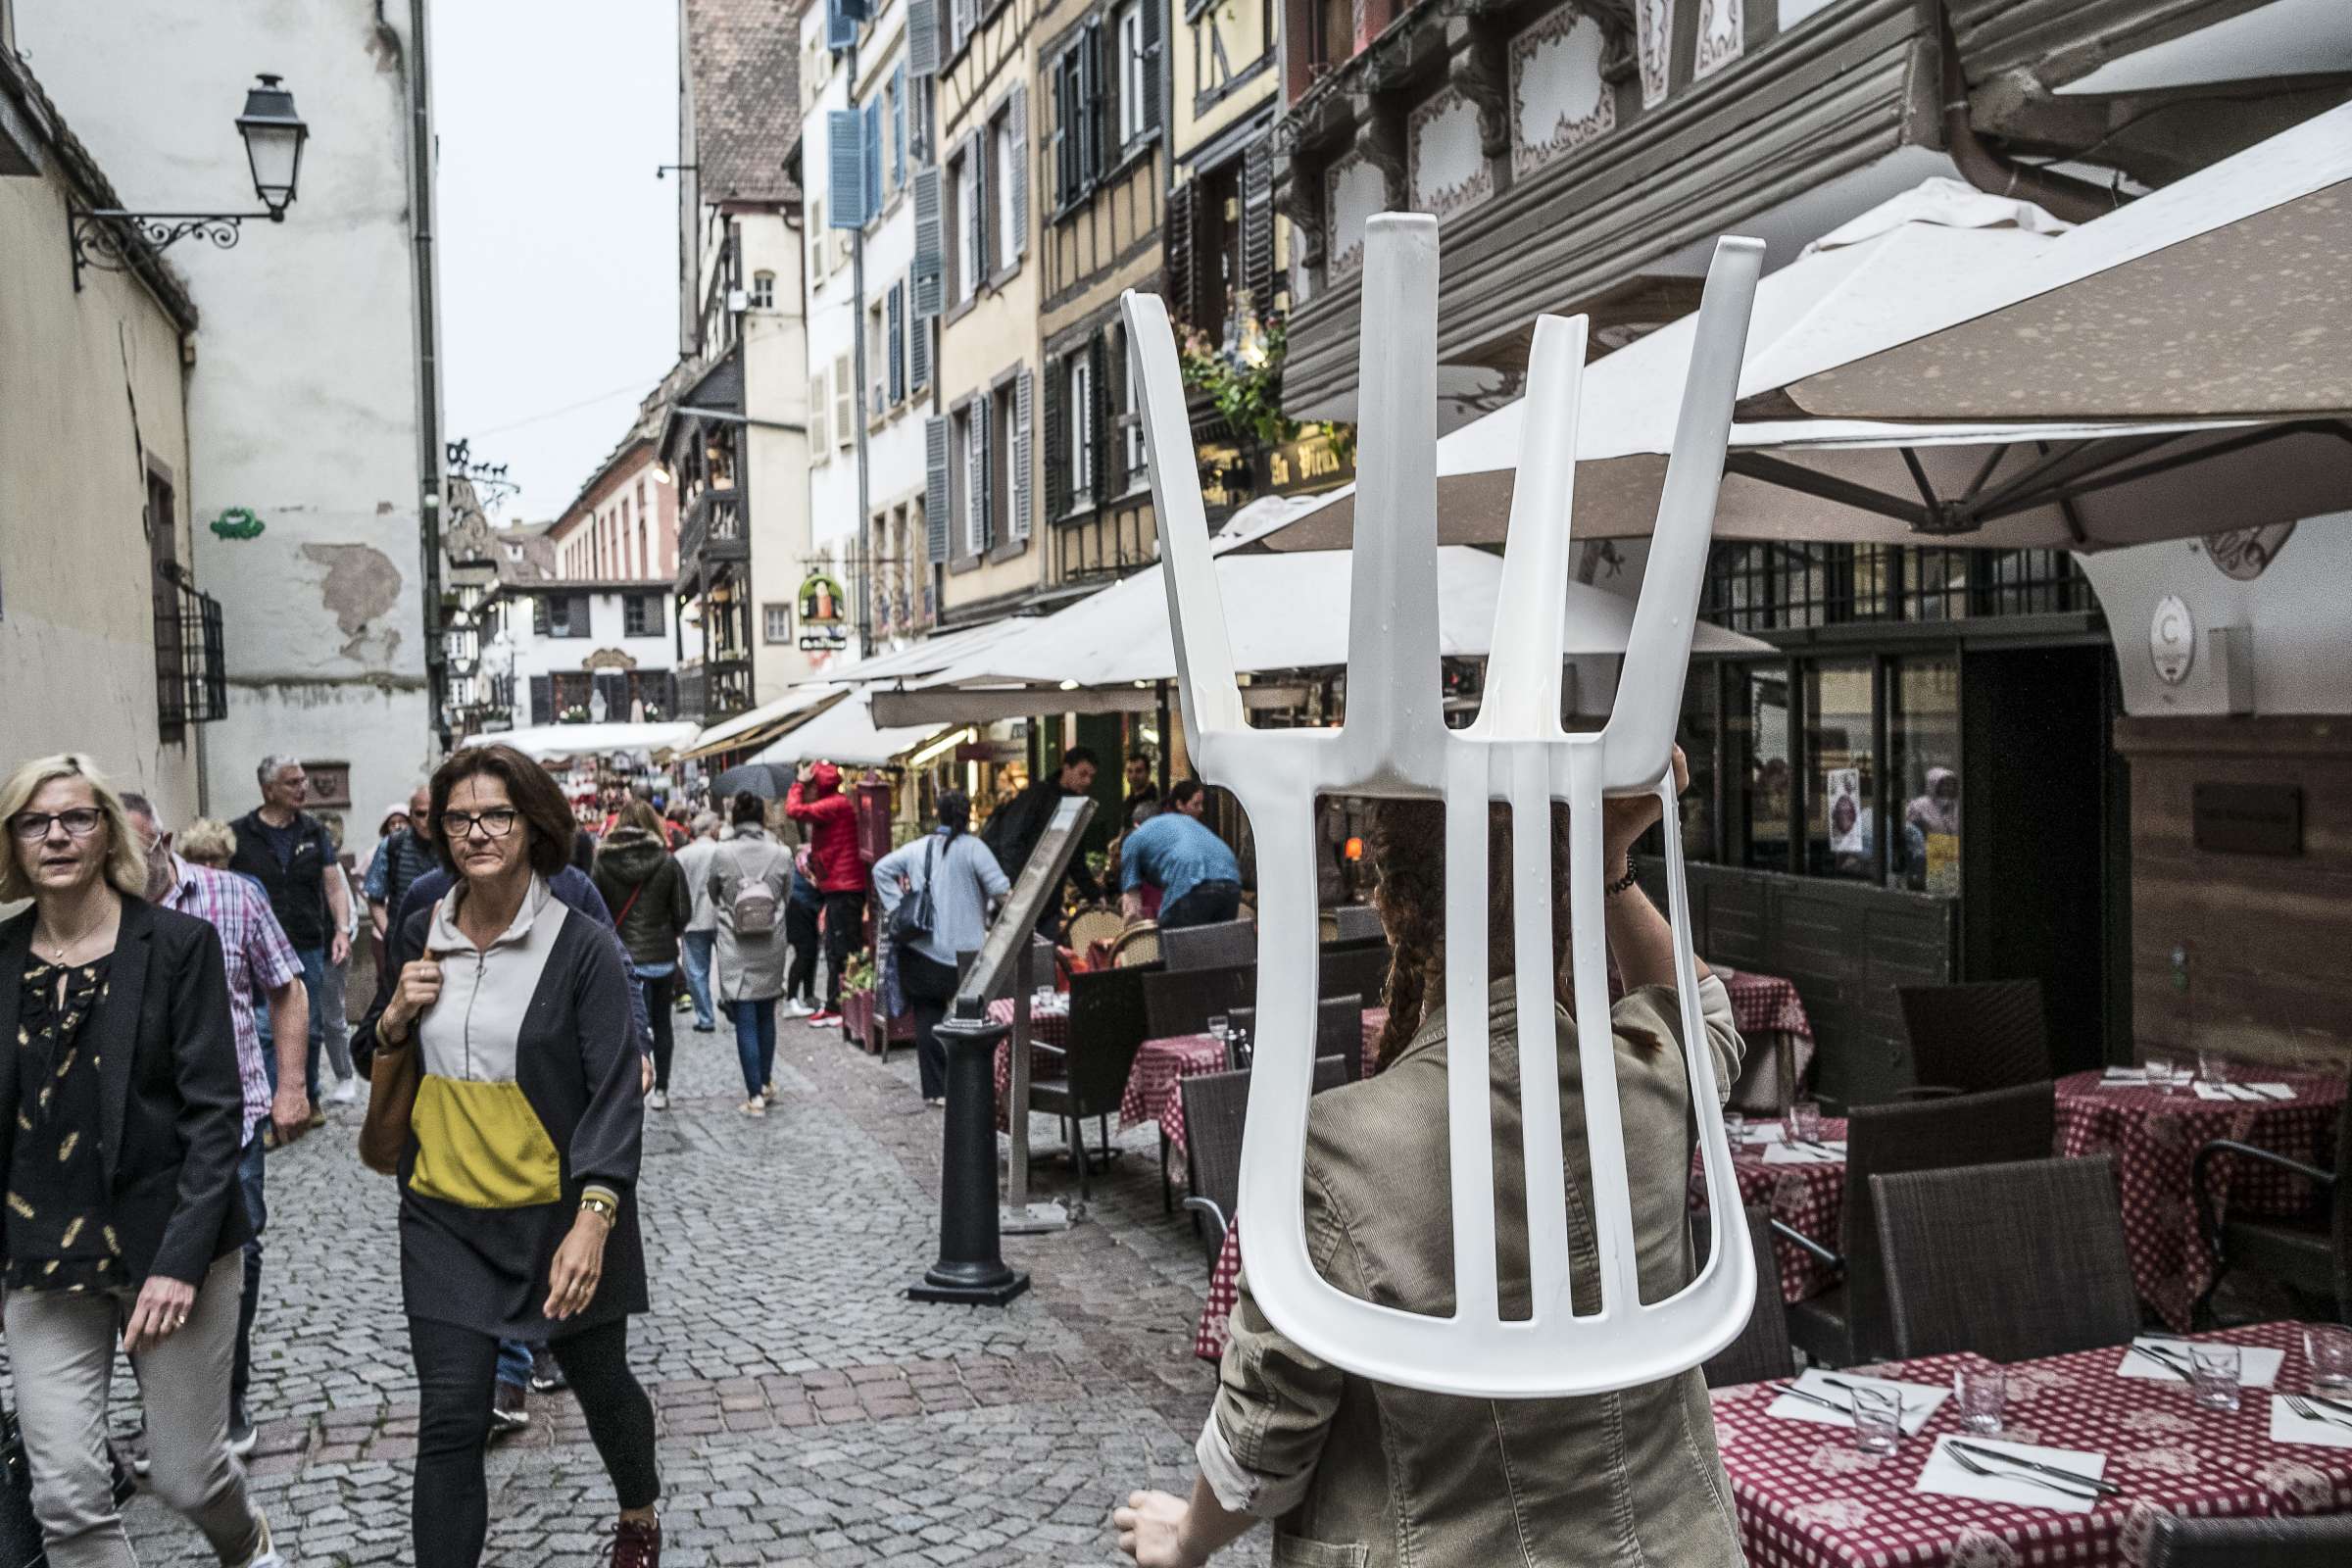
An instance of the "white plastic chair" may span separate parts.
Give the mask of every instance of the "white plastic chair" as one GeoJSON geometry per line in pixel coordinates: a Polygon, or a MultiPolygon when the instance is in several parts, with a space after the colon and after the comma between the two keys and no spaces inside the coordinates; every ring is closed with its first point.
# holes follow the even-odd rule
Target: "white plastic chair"
{"type": "MultiPolygon", "coordinates": [[[[1599,733],[1568,735],[1561,725],[1562,618],[1586,318],[1542,318],[1534,341],[1526,426],[1482,711],[1467,731],[1445,728],[1435,596],[1437,220],[1398,213],[1371,220],[1364,252],[1356,519],[1345,725],[1338,729],[1254,730],[1247,725],[1207,535],[1173,336],[1161,299],[1130,291],[1122,302],[1140,391],[1190,753],[1202,777],[1234,792],[1253,825],[1259,879],[1259,1039],[1240,1185],[1244,1250],[1255,1298],[1273,1325],[1306,1350],[1374,1381],[1467,1396],[1537,1397],[1593,1394],[1654,1381],[1699,1364],[1736,1339],[1752,1305],[1754,1267],[1697,1009],[1694,957],[1671,776],[1672,746],[1762,245],[1727,237],[1712,259],[1646,574],[1610,719],[1599,733]],[[1303,1234],[1302,1182],[1316,1000],[1315,802],[1321,794],[1443,799],[1446,825],[1448,1106],[1456,1309],[1450,1318],[1410,1313],[1345,1295],[1315,1272],[1303,1234]],[[1600,800],[1647,791],[1661,796],[1682,1031],[1695,1096],[1713,1237],[1697,1278],[1670,1298],[1642,1302],[1608,1014],[1600,800]],[[1512,808],[1518,953],[1551,953],[1550,806],[1570,807],[1572,959],[1598,1259],[1599,1310],[1580,1316],[1572,1308],[1556,1052],[1548,1031],[1526,1030],[1519,1041],[1534,1314],[1521,1321],[1498,1316],[1490,1115],[1486,854],[1490,801],[1512,808]]],[[[1555,1004],[1548,964],[1518,966],[1518,1015],[1544,1018],[1555,1004]]]]}

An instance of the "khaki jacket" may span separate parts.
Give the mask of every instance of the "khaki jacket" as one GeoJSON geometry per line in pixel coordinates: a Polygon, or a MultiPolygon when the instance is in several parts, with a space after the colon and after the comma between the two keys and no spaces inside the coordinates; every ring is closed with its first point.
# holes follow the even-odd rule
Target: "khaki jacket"
{"type": "MultiPolygon", "coordinates": [[[[1741,1563],[1730,1488],[1716,1448],[1706,1389],[1699,1371],[1610,1395],[1546,1400],[1481,1400],[1377,1385],[1307,1354],[1271,1327],[1254,1301],[1244,1270],[1215,1402],[1198,1447],[1204,1475],[1227,1508],[1276,1520],[1274,1564],[1321,1568],[1727,1568],[1741,1563]]],[[[1319,1272],[1346,1293],[1402,1309],[1443,1315],[1453,1310],[1444,1009],[1379,1076],[1315,1097],[1310,1107],[1305,1185],[1306,1233],[1319,1272]]],[[[1655,1300],[1687,1284],[1692,1265],[1687,1209],[1690,1099],[1674,993],[1658,987],[1634,992],[1615,1006],[1616,1058],[1643,1298],[1655,1300]]],[[[1517,1104],[1517,1019],[1509,981],[1490,994],[1497,1254],[1503,1316],[1529,1313],[1522,1139],[1517,1104]]],[[[1570,1206],[1571,1290],[1579,1312],[1597,1307],[1595,1246],[1589,1216],[1590,1172],[1574,1024],[1555,1009],[1570,1206]]],[[[1701,982],[1701,1009],[1719,1086],[1735,1082],[1743,1050],[1720,980],[1701,982]]]]}

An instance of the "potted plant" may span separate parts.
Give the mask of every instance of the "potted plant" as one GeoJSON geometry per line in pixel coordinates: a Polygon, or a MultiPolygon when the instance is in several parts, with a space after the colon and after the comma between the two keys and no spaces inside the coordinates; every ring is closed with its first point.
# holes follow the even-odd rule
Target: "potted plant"
{"type": "Polygon", "coordinates": [[[858,955],[843,975],[841,990],[841,1008],[845,1031],[870,1050],[876,1013],[876,995],[879,983],[878,969],[870,953],[858,955]]]}

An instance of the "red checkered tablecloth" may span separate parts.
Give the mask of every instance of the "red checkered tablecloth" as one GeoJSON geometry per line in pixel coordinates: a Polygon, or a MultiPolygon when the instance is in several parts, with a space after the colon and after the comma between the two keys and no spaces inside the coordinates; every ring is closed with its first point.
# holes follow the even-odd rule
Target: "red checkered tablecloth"
{"type": "Polygon", "coordinates": [[[1194,1075],[1224,1070],[1227,1047],[1206,1033],[1148,1040],[1140,1047],[1132,1063],[1120,1104],[1120,1126],[1123,1130],[1156,1118],[1166,1128],[1166,1107],[1172,1104],[1181,1120],[1180,1080],[1194,1075]]]}
{"type": "MultiPolygon", "coordinates": [[[[1832,1426],[1770,1418],[1771,1385],[1719,1389],[1712,1396],[1717,1439],[1732,1484],[1744,1549],[1752,1568],[2092,1568],[2143,1563],[2153,1519],[2164,1513],[2226,1516],[2319,1514],[2352,1511],[2352,1450],[2270,1442],[2268,1392],[2248,1389],[2238,1413],[2197,1408],[2182,1382],[2119,1378],[2120,1347],[2012,1365],[2008,1373],[2006,1439],[2100,1452],[2124,1493],[2082,1514],[1914,1492],[1914,1486],[1937,1436],[1959,1429],[1951,1400],[1890,1456],[1867,1457],[1854,1449],[1850,1434],[1832,1426]]],[[[2208,1337],[2286,1349],[2278,1388],[2300,1392],[2306,1373],[2297,1325],[2270,1324],[2208,1337]]],[[[1868,1370],[1908,1381],[1947,1385],[1956,1366],[1979,1358],[1965,1354],[1929,1357],[1868,1370]]]]}
{"type": "MultiPolygon", "coordinates": [[[[1069,1019],[1066,1011],[1051,1013],[1033,1013],[1030,1022],[1032,1050],[1031,1080],[1061,1078],[1064,1072],[1060,1061],[1038,1054],[1036,1047],[1050,1046],[1067,1051],[1069,1019]]],[[[1010,1087],[1010,1038],[997,1045],[994,1054],[994,1076],[998,1130],[1008,1131],[1007,1099],[1010,1087]]],[[[1006,997],[989,1004],[990,1021],[1009,1026],[1013,1020],[1014,1001],[1006,997]]]]}
{"type": "MultiPolygon", "coordinates": [[[[2214,1260],[2198,1230],[2190,1178],[2197,1150],[2215,1139],[2239,1140],[2311,1164],[2328,1157],[2345,1090],[2344,1081],[2320,1075],[2259,1074],[2262,1081],[2286,1082],[2297,1092],[2294,1101],[2258,1103],[2201,1100],[2187,1087],[2166,1094],[2139,1085],[2103,1089],[2099,1072],[2083,1072],[2058,1080],[2056,1104],[2059,1152],[2070,1157],[2109,1152],[2117,1165],[2127,1242],[2138,1295],[2175,1330],[2187,1327],[2192,1306],[2212,1278],[2214,1260]]],[[[2313,1200],[2307,1182],[2271,1166],[2251,1161],[2216,1160],[2210,1186],[2218,1216],[2226,1206],[2247,1214],[2298,1213],[2313,1200]]]]}
{"type": "Polygon", "coordinates": [[[1790,1034],[1810,1044],[1813,1036],[1808,1016],[1793,983],[1782,977],[1711,966],[1724,981],[1736,1022],[1742,1035],[1790,1034]]]}
{"type": "MultiPolygon", "coordinates": [[[[1839,1249],[1846,1163],[1844,1159],[1803,1164],[1771,1164],[1763,1159],[1768,1145],[1742,1143],[1734,1148],[1733,1166],[1743,1205],[1767,1203],[1772,1217],[1832,1249],[1839,1249]]],[[[1793,1303],[1823,1293],[1838,1282],[1837,1272],[1793,1243],[1776,1238],[1775,1250],[1784,1300],[1793,1303]]],[[[1694,1150],[1690,1177],[1690,1207],[1703,1208],[1706,1195],[1702,1167],[1694,1150]]],[[[1847,1127],[1844,1119],[1824,1117],[1821,1134],[1825,1141],[1842,1141],[1847,1127]]]]}
{"type": "MultiPolygon", "coordinates": [[[[1216,1066],[1193,1068],[1172,1078],[1157,1097],[1155,1118],[1168,1146],[1171,1167],[1181,1172],[1184,1168],[1186,1146],[1185,1118],[1180,1079],[1197,1071],[1214,1071],[1216,1066]]],[[[1385,1007],[1365,1008],[1362,1017],[1362,1039],[1363,1058],[1367,1071],[1372,1071],[1377,1042],[1387,1023],[1388,1011],[1385,1007]]],[[[1122,1126],[1132,1125],[1126,1114],[1126,1103],[1122,1102],[1122,1126]]],[[[1135,1094],[1135,1082],[1131,1075],[1128,1096],[1135,1094]]],[[[1197,1036],[1189,1039],[1213,1042],[1209,1036],[1197,1036]]]]}

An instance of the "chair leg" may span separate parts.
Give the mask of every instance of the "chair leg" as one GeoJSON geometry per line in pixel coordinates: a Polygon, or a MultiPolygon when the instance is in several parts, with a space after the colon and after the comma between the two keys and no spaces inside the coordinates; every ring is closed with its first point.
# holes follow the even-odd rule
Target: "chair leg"
{"type": "Polygon", "coordinates": [[[1158,1145],[1159,1164],[1159,1179],[1163,1209],[1163,1215],[1171,1214],[1174,1208],[1169,1179],[1169,1142],[1164,1128],[1159,1131],[1158,1145]]]}

